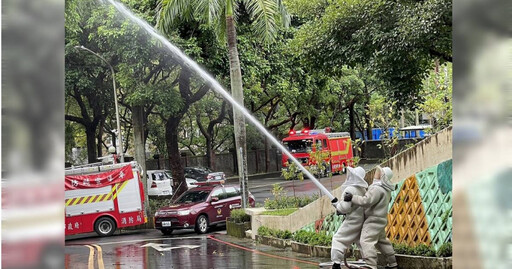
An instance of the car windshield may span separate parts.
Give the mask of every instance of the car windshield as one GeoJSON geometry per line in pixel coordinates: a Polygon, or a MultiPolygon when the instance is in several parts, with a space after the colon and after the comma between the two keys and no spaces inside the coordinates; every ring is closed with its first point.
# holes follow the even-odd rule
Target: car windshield
{"type": "Polygon", "coordinates": [[[167,173],[163,172],[155,172],[152,174],[153,180],[161,181],[164,180],[171,179],[171,178],[167,173]]]}
{"type": "Polygon", "coordinates": [[[213,171],[208,168],[204,167],[205,168],[201,168],[204,172],[208,173],[212,173],[213,171]]]}
{"type": "Polygon", "coordinates": [[[177,201],[177,203],[195,203],[202,202],[206,201],[207,198],[210,192],[211,191],[188,191],[190,192],[185,192],[177,201]]]}
{"type": "Polygon", "coordinates": [[[306,153],[312,149],[312,140],[310,139],[305,139],[301,140],[297,140],[289,141],[285,141],[284,144],[288,149],[290,152],[295,153],[295,152],[300,153],[306,153]]]}

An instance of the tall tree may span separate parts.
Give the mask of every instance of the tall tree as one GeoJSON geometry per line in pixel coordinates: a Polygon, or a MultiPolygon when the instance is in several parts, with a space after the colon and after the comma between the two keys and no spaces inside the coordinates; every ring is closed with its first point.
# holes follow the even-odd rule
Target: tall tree
{"type": "Polygon", "coordinates": [[[93,10],[88,3],[81,3],[80,12],[76,12],[73,21],[77,24],[66,24],[66,48],[65,63],[66,71],[65,75],[66,95],[66,111],[65,120],[77,123],[83,126],[86,134],[88,163],[96,162],[101,153],[98,149],[98,145],[102,140],[97,138],[101,133],[101,128],[113,104],[112,84],[110,71],[99,58],[89,53],[77,50],[74,46],[81,45],[89,46],[92,49],[97,49],[97,43],[89,41],[88,37],[94,30],[87,21],[93,10]]]}
{"type": "Polygon", "coordinates": [[[220,107],[220,111],[213,111],[215,110],[219,110],[219,107],[214,104],[215,100],[213,102],[205,103],[195,108],[196,123],[200,131],[205,138],[206,152],[208,167],[215,171],[215,147],[214,143],[215,135],[215,128],[220,124],[226,119],[226,101],[222,101],[220,107]],[[205,115],[208,119],[208,123],[203,125],[202,114],[207,114],[205,115]]]}
{"type": "MultiPolygon", "coordinates": [[[[412,106],[417,102],[423,79],[431,68],[435,59],[452,62],[451,40],[452,0],[427,0],[423,1],[409,0],[386,0],[382,1],[364,0],[336,0],[332,1],[308,0],[290,0],[295,9],[300,9],[311,7],[303,2],[312,2],[318,4],[312,6],[319,7],[324,11],[315,17],[305,17],[306,21],[296,36],[295,43],[297,53],[303,56],[305,62],[321,70],[330,71],[342,65],[356,66],[361,65],[369,69],[383,81],[387,84],[387,96],[398,101],[397,107],[412,106]]],[[[300,14],[307,13],[303,10],[300,14]]]]}
{"type": "MultiPolygon", "coordinates": [[[[276,31],[278,24],[288,25],[289,17],[281,0],[245,0],[241,1],[231,0],[212,1],[206,0],[162,0],[160,3],[159,18],[158,23],[159,28],[165,32],[170,32],[173,28],[177,20],[187,20],[198,19],[202,22],[207,23],[215,28],[221,41],[227,38],[228,54],[230,66],[231,91],[234,98],[240,105],[244,106],[244,98],[242,80],[242,76],[237,46],[237,35],[235,25],[236,14],[240,9],[244,9],[250,16],[254,27],[254,31],[260,35],[266,42],[272,41],[275,37],[276,31]]],[[[241,189],[247,190],[247,179],[243,176],[247,171],[246,138],[245,119],[243,114],[233,108],[235,140],[241,189]]],[[[244,208],[247,206],[248,193],[244,193],[242,204],[244,208]]]]}

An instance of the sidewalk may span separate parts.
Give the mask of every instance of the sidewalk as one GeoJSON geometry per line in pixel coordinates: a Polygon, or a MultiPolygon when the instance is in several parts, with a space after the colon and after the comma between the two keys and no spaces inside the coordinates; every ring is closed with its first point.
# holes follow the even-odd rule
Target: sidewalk
{"type": "MultiPolygon", "coordinates": [[[[254,240],[245,238],[238,238],[227,235],[225,231],[210,234],[214,238],[208,238],[211,240],[217,239],[223,241],[231,247],[237,247],[254,253],[254,254],[263,256],[267,255],[276,258],[294,262],[299,266],[293,268],[311,268],[330,269],[332,265],[330,258],[313,257],[293,251],[289,247],[282,249],[258,243],[254,240]]],[[[357,262],[348,260],[350,264],[359,265],[365,264],[359,261],[357,262]]],[[[384,266],[379,265],[378,269],[385,269],[384,266]]],[[[343,266],[342,268],[347,268],[343,266]]]]}
{"type": "Polygon", "coordinates": [[[297,265],[300,265],[300,268],[319,268],[319,264],[331,261],[328,258],[310,257],[307,255],[291,251],[291,248],[281,249],[257,243],[251,239],[241,238],[237,238],[232,236],[228,236],[225,232],[211,234],[216,239],[221,240],[229,244],[233,244],[229,247],[235,247],[237,246],[241,248],[259,255],[264,256],[268,255],[274,258],[282,259],[284,260],[295,261],[297,265]]]}

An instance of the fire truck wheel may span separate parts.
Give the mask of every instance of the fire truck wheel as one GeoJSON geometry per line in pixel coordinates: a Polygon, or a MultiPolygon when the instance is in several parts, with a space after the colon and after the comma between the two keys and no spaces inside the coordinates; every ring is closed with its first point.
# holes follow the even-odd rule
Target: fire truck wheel
{"type": "Polygon", "coordinates": [[[197,219],[196,221],[195,230],[197,233],[202,234],[206,233],[208,230],[208,219],[206,215],[200,215],[197,219]]]}
{"type": "Polygon", "coordinates": [[[162,229],[161,231],[163,235],[171,235],[173,231],[173,229],[162,229]]]}
{"type": "Polygon", "coordinates": [[[95,231],[98,235],[103,236],[108,236],[112,235],[115,231],[116,229],[116,225],[113,219],[109,217],[101,217],[95,222],[94,229],[95,231]]]}

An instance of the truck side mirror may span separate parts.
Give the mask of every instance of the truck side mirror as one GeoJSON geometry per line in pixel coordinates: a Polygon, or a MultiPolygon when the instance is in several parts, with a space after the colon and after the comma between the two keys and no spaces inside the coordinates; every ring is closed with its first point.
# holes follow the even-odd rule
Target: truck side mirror
{"type": "Polygon", "coordinates": [[[214,196],[212,197],[211,198],[211,202],[215,202],[219,201],[219,197],[215,196],[214,196]]]}

